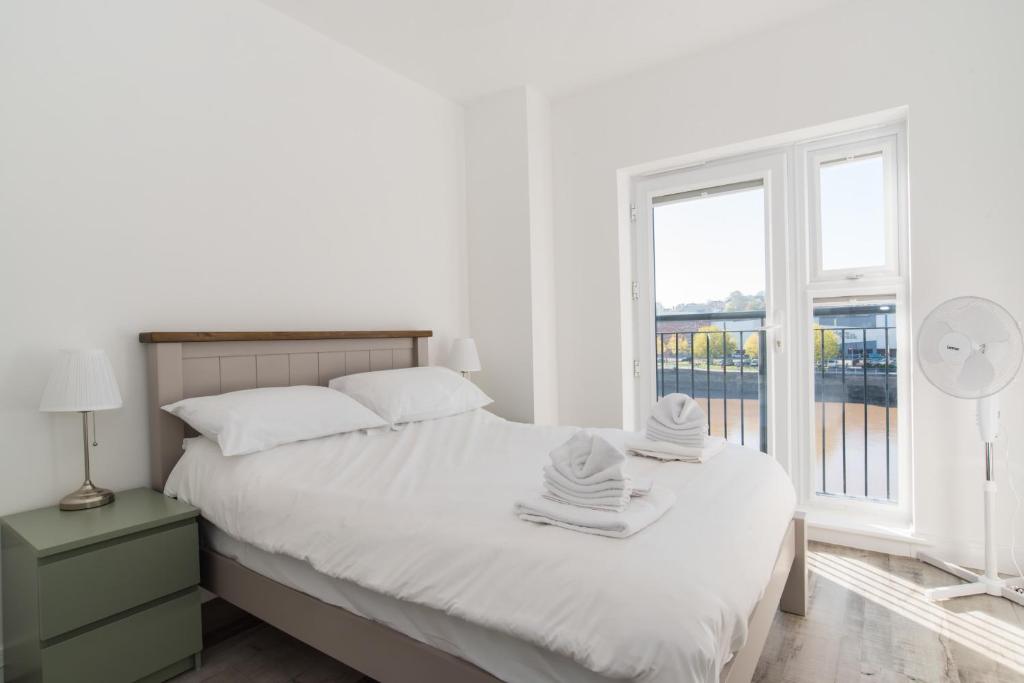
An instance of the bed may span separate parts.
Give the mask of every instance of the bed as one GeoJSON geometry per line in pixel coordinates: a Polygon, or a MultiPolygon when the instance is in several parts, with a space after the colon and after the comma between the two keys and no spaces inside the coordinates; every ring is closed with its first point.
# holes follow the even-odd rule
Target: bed
{"type": "Polygon", "coordinates": [[[744,449],[731,449],[701,466],[636,461],[633,468],[675,488],[681,500],[658,524],[622,542],[517,521],[510,508],[517,495],[539,483],[539,467],[550,447],[571,435],[572,428],[519,425],[482,411],[409,425],[400,432],[340,435],[236,458],[220,458],[213,443],[191,438],[183,458],[186,425],[158,408],[179,399],[259,386],[321,384],[343,374],[427,364],[429,331],[382,332],[248,333],[143,333],[139,339],[148,345],[153,487],[193,502],[203,510],[202,583],[207,589],[271,624],[384,683],[407,681],[565,681],[570,682],[699,680],[750,681],[777,608],[802,615],[806,608],[805,538],[802,517],[793,514],[784,474],[771,459],[744,449]]]}

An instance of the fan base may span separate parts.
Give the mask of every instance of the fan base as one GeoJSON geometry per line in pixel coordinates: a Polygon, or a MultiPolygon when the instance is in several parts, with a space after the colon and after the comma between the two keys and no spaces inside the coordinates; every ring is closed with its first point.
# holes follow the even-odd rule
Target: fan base
{"type": "Polygon", "coordinates": [[[1017,592],[1016,588],[1024,586],[1024,577],[1020,577],[1005,579],[975,573],[960,566],[922,553],[917,554],[918,559],[966,581],[967,583],[930,589],[925,591],[925,596],[929,599],[935,601],[941,601],[953,598],[974,595],[987,594],[1008,599],[1024,607],[1024,593],[1017,592]]]}

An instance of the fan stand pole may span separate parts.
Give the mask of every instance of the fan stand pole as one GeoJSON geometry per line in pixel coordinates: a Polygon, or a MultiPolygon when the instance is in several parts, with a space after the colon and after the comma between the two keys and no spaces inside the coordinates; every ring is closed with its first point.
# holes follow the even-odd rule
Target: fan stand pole
{"type": "MultiPolygon", "coordinates": [[[[962,579],[968,583],[925,590],[925,596],[935,602],[958,597],[983,594],[1004,597],[1024,607],[1024,594],[1016,592],[1015,587],[1024,586],[1024,576],[1006,580],[999,577],[998,570],[997,552],[994,537],[995,504],[997,488],[994,479],[994,453],[992,441],[985,441],[986,477],[984,488],[985,514],[985,573],[980,575],[955,564],[921,553],[917,554],[918,559],[962,579]]],[[[979,406],[980,413],[989,406],[979,406]]]]}

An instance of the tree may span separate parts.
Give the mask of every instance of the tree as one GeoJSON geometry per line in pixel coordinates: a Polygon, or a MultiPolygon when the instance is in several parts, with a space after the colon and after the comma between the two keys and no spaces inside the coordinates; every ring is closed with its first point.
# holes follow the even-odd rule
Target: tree
{"type": "Polygon", "coordinates": [[[744,341],[744,351],[749,358],[759,358],[759,350],[760,332],[754,332],[744,341]]]}
{"type": "Polygon", "coordinates": [[[658,333],[656,340],[656,350],[658,355],[663,357],[668,356],[677,357],[688,352],[689,348],[689,344],[686,333],[658,333]]]}
{"type": "Polygon", "coordinates": [[[712,358],[722,357],[732,354],[736,349],[736,341],[731,333],[723,334],[720,328],[714,325],[701,327],[694,335],[693,350],[694,357],[699,359],[708,357],[709,351],[712,358]]]}
{"type": "Polygon", "coordinates": [[[839,356],[840,348],[840,339],[835,331],[823,328],[819,325],[815,325],[812,334],[812,342],[814,349],[814,357],[816,363],[821,363],[823,354],[826,361],[834,359],[839,356]]]}

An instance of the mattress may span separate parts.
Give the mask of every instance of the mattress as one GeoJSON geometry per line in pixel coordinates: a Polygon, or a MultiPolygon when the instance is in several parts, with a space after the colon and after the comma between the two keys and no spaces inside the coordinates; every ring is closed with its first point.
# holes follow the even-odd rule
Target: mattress
{"type": "MultiPolygon", "coordinates": [[[[666,463],[631,457],[629,471],[673,489],[679,502],[656,523],[628,539],[611,539],[520,521],[512,512],[513,503],[538,491],[548,452],[574,434],[575,428],[522,425],[479,410],[457,416],[408,425],[403,430],[339,435],[227,459],[205,438],[188,439],[185,453],[168,479],[167,492],[200,507],[203,516],[228,536],[272,556],[285,556],[323,575],[381,596],[439,613],[450,621],[424,625],[387,611],[374,614],[366,602],[353,610],[468,660],[508,681],[617,679],[653,683],[676,681],[717,682],[722,666],[746,641],[748,619],[764,590],[794,510],[795,496],[787,475],[773,459],[750,449],[731,446],[704,464],[666,463]],[[489,657],[489,652],[518,647],[520,656],[537,666],[505,671],[502,662],[519,662],[519,656],[489,657]]],[[[605,437],[621,443],[625,433],[607,430],[605,437]]],[[[254,562],[255,553],[234,548],[240,557],[254,562]]]]}

